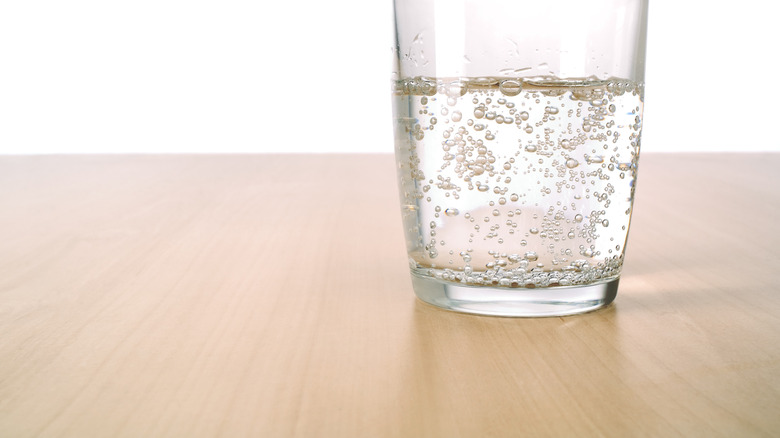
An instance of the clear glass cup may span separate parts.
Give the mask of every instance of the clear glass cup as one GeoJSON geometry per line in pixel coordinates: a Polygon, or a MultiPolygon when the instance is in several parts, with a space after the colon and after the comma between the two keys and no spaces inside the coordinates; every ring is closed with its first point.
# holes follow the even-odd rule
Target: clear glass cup
{"type": "Polygon", "coordinates": [[[419,299],[439,307],[470,313],[509,316],[546,316],[582,313],[607,305],[614,300],[624,257],[637,173],[642,123],[647,0],[549,0],[545,1],[489,0],[394,0],[395,34],[393,85],[396,158],[404,227],[414,290],[419,299]]]}

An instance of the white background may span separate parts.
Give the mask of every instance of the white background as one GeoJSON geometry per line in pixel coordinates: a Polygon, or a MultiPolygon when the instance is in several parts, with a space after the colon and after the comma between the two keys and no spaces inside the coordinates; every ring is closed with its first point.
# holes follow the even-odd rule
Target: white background
{"type": "MultiPolygon", "coordinates": [[[[146,0],[124,1],[86,0],[28,0],[0,2],[0,154],[66,153],[392,152],[389,82],[391,35],[391,0],[302,0],[298,1],[190,0],[146,0]]],[[[780,151],[777,104],[780,100],[778,49],[780,29],[775,1],[747,0],[729,3],[698,0],[655,0],[650,6],[643,151],[780,151]]]]}

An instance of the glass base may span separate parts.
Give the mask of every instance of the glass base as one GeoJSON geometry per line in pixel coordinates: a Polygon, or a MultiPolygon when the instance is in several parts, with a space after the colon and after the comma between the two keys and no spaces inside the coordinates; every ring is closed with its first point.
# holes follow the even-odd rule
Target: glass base
{"type": "Polygon", "coordinates": [[[413,272],[412,277],[413,288],[418,298],[425,302],[442,308],[459,312],[475,314],[512,317],[537,317],[570,315],[593,311],[609,304],[616,298],[619,277],[588,285],[541,288],[511,288],[476,286],[466,286],[438,280],[420,275],[413,272]]]}

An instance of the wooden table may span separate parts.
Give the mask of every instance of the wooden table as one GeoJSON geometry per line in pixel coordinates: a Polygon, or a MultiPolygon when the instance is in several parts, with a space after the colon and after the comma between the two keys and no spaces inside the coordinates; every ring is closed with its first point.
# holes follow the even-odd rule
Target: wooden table
{"type": "Polygon", "coordinates": [[[139,437],[257,436],[264,437],[713,436],[780,436],[780,231],[780,154],[689,155],[643,155],[634,220],[618,298],[613,305],[593,313],[563,318],[519,319],[472,316],[443,311],[416,300],[411,290],[401,227],[393,159],[389,155],[79,156],[4,156],[0,164],[0,436],[139,437]]]}

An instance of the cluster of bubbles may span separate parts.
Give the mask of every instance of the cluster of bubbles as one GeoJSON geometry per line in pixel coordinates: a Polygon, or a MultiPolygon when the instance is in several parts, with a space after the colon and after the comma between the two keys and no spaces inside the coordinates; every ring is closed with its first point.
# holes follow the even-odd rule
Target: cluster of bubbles
{"type": "Polygon", "coordinates": [[[548,77],[531,79],[483,78],[442,79],[418,77],[399,80],[395,83],[397,131],[397,152],[402,192],[407,208],[405,219],[411,267],[417,272],[444,281],[507,287],[548,287],[587,284],[619,275],[634,191],[641,132],[642,85],[619,79],[600,81],[593,78],[566,80],[548,77]]]}
{"type": "Polygon", "coordinates": [[[623,257],[613,257],[607,259],[596,267],[591,267],[586,260],[577,260],[559,270],[545,270],[539,267],[533,267],[531,263],[539,257],[533,252],[529,252],[521,256],[514,254],[506,258],[510,260],[520,258],[515,267],[506,268],[508,262],[504,259],[499,259],[494,262],[488,262],[488,269],[476,272],[469,264],[461,270],[445,269],[421,269],[417,264],[413,264],[412,269],[439,280],[464,283],[468,285],[481,286],[522,287],[528,288],[566,286],[573,286],[591,284],[603,279],[610,279],[619,275],[622,264],[623,257]]]}

